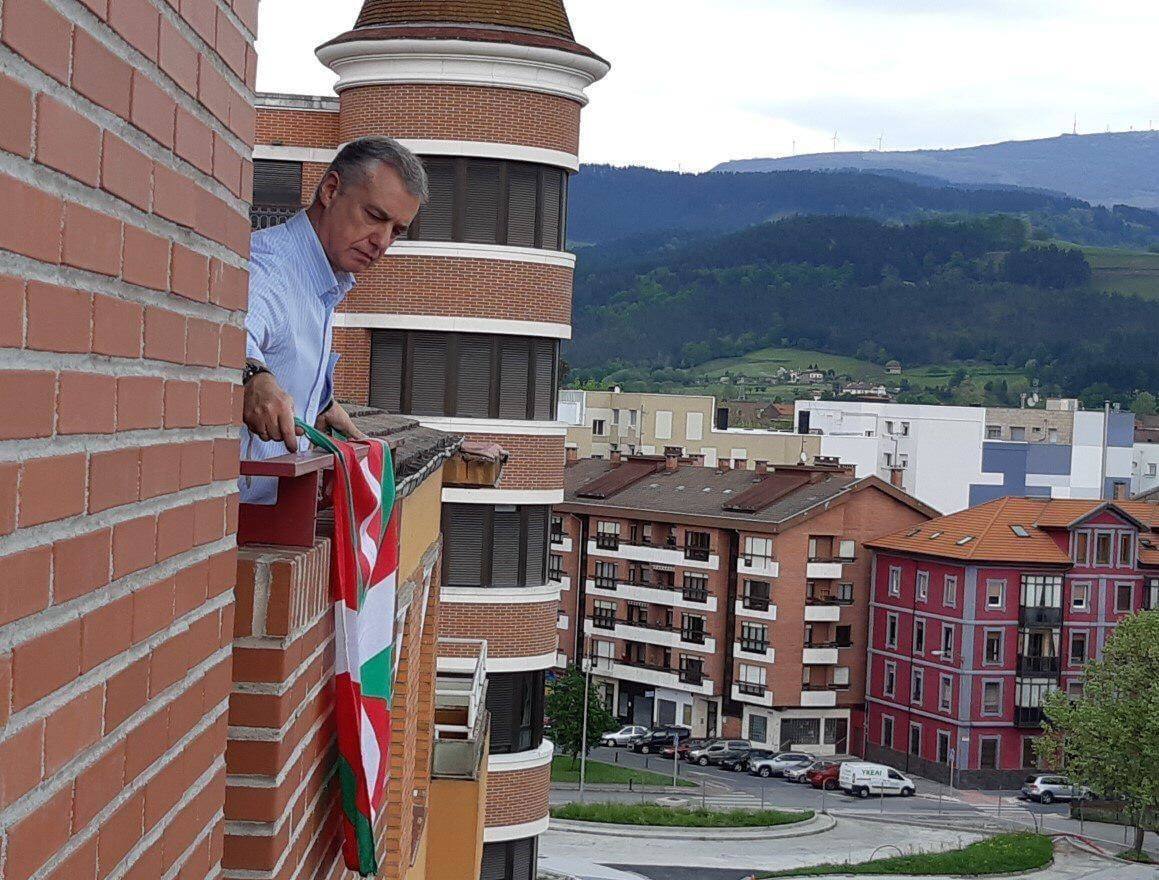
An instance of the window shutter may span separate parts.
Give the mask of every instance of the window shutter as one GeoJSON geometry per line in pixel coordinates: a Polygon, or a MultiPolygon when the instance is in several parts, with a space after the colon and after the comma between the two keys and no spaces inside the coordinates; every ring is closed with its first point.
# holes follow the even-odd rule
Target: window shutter
{"type": "Polygon", "coordinates": [[[452,239],[452,228],[454,181],[454,169],[452,160],[442,159],[426,159],[424,163],[427,171],[428,181],[429,201],[422,207],[419,225],[419,235],[422,240],[449,241],[452,239]]]}
{"type": "Polygon", "coordinates": [[[510,843],[513,849],[513,861],[512,880],[535,880],[536,874],[536,851],[537,837],[515,840],[510,843]]]}
{"type": "Polygon", "coordinates": [[[413,339],[413,357],[411,413],[417,415],[445,415],[445,405],[444,398],[446,379],[447,338],[444,334],[430,333],[415,333],[413,339]]]}
{"type": "Polygon", "coordinates": [[[369,383],[369,405],[398,414],[401,410],[401,399],[404,335],[395,331],[373,331],[371,338],[370,376],[369,383]]]}
{"type": "Polygon", "coordinates": [[[527,419],[528,351],[528,342],[525,338],[511,337],[501,340],[500,398],[499,417],[510,419],[527,419]]]}
{"type": "Polygon", "coordinates": [[[557,341],[548,339],[538,339],[534,341],[535,351],[535,379],[534,418],[538,420],[555,420],[556,378],[556,361],[557,341]]]}
{"type": "Polygon", "coordinates": [[[534,166],[511,164],[508,171],[509,196],[508,203],[508,244],[514,246],[535,247],[536,180],[537,170],[534,166]]]}
{"type": "Polygon", "coordinates": [[[560,250],[560,210],[562,190],[562,171],[555,169],[545,169],[543,173],[543,192],[541,246],[547,249],[560,250]]]}
{"type": "Polygon", "coordinates": [[[513,732],[517,724],[516,711],[516,701],[518,674],[488,675],[487,687],[486,706],[491,716],[490,750],[492,754],[501,754],[510,751],[513,732]]]}
{"type": "Polygon", "coordinates": [[[496,239],[499,199],[499,164],[495,161],[475,160],[468,163],[465,214],[464,240],[470,242],[494,244],[496,239]]]}
{"type": "Polygon", "coordinates": [[[491,356],[491,338],[464,336],[459,339],[459,359],[456,376],[456,414],[461,417],[487,418],[490,414],[491,356]]]}
{"type": "Polygon", "coordinates": [[[302,202],[302,163],[294,162],[263,160],[253,160],[253,205],[300,208],[302,202]]]}
{"type": "Polygon", "coordinates": [[[493,535],[492,571],[489,585],[496,587],[508,587],[519,586],[519,565],[521,538],[520,531],[520,516],[518,510],[514,508],[506,509],[496,508],[494,513],[493,535]]]}
{"type": "Polygon", "coordinates": [[[444,537],[443,560],[443,584],[451,586],[480,586],[483,582],[481,574],[486,507],[482,505],[462,504],[448,504],[444,506],[443,527],[444,537]]]}
{"type": "Polygon", "coordinates": [[[534,506],[526,508],[528,515],[528,532],[526,540],[527,551],[523,583],[528,586],[537,586],[546,583],[547,539],[547,527],[550,508],[534,506]]]}
{"type": "Polygon", "coordinates": [[[509,880],[506,869],[509,842],[504,841],[484,844],[481,862],[480,880],[509,880]]]}

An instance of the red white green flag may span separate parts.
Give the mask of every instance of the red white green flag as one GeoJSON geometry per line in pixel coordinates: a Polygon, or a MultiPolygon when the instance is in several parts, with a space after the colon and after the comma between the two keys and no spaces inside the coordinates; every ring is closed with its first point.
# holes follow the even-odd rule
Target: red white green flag
{"type": "Polygon", "coordinates": [[[367,877],[377,873],[374,824],[385,795],[389,764],[391,694],[395,668],[395,613],[399,550],[399,526],[391,451],[385,440],[350,441],[337,440],[306,427],[306,435],[314,445],[334,454],[336,463],[333,491],[335,525],[332,549],[332,592],[335,603],[335,681],[344,862],[347,868],[367,877]],[[366,446],[368,455],[359,460],[355,449],[366,446]]]}

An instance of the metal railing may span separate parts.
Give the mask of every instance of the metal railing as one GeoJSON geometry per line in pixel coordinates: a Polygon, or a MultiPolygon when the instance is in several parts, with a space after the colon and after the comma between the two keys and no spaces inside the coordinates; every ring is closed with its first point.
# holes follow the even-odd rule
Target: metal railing
{"type": "Polygon", "coordinates": [[[767,611],[771,603],[771,599],[768,597],[745,595],[742,598],[742,605],[745,609],[760,611],[767,611]]]}
{"type": "Polygon", "coordinates": [[[1053,628],[1061,626],[1062,614],[1062,607],[1052,606],[1021,606],[1019,617],[1021,626],[1035,626],[1053,628]]]}
{"type": "Polygon", "coordinates": [[[251,226],[252,230],[263,230],[284,223],[300,210],[300,207],[278,206],[265,206],[253,205],[250,210],[251,226]]]}
{"type": "Polygon", "coordinates": [[[1042,707],[1020,707],[1015,707],[1015,714],[1014,721],[1015,727],[1041,727],[1045,716],[1042,707]]]}
{"type": "Polygon", "coordinates": [[[435,737],[432,772],[435,776],[468,779],[477,778],[482,758],[482,750],[488,727],[488,714],[486,708],[486,688],[487,641],[483,639],[439,638],[437,647],[446,653],[438,659],[435,688],[435,737]],[[464,660],[472,662],[469,670],[460,668],[464,660]]]}
{"type": "Polygon", "coordinates": [[[1017,668],[1019,674],[1037,674],[1058,675],[1060,671],[1060,658],[1056,656],[1030,656],[1019,654],[1017,658],[1017,668]]]}
{"type": "Polygon", "coordinates": [[[741,681],[737,683],[738,691],[743,694],[753,696],[763,696],[767,687],[761,684],[741,681]]]}

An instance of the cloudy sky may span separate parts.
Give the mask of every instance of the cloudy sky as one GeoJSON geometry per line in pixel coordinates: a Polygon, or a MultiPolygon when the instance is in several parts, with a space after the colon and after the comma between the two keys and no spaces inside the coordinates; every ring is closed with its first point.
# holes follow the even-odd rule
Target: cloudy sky
{"type": "MultiPolygon", "coordinates": [[[[700,171],[728,159],[830,151],[836,131],[840,150],[875,148],[881,135],[885,149],[965,146],[980,143],[1051,136],[1070,130],[1076,113],[1079,132],[1146,128],[1159,121],[1159,80],[1155,67],[1155,46],[1159,31],[1159,2],[1149,0],[717,0],[571,0],[567,4],[577,38],[612,62],[612,72],[591,90],[583,128],[581,160],[700,171]]],[[[334,77],[313,58],[313,47],[351,26],[362,0],[267,0],[261,5],[259,90],[330,94],[334,77]]]]}

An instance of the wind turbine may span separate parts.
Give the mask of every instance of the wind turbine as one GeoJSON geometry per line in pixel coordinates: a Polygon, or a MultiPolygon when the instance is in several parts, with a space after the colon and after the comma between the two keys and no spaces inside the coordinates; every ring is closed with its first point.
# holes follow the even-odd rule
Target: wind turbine
{"type": "Polygon", "coordinates": [[[838,133],[839,132],[835,131],[832,139],[833,147],[833,151],[835,152],[837,151],[838,137],[838,133]]]}
{"type": "Polygon", "coordinates": [[[1072,127],[1072,134],[1077,136],[1077,112],[1074,116],[1074,119],[1072,127]]]}
{"type": "Polygon", "coordinates": [[[884,135],[884,131],[879,134],[878,140],[877,151],[880,152],[882,151],[882,147],[884,135]]]}

